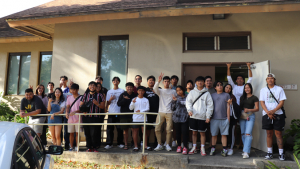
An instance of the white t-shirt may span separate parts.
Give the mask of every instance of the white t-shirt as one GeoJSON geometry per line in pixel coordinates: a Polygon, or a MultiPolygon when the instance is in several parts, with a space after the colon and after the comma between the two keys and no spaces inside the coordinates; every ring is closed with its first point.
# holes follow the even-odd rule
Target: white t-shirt
{"type": "MultiPolygon", "coordinates": [[[[232,91],[233,94],[236,98],[238,106],[239,104],[240,106],[240,97],[243,95],[244,85],[243,86],[239,86],[234,83],[231,76],[227,76],[228,82],[232,87],[233,88],[232,91]]],[[[247,83],[251,83],[252,81],[252,77],[249,77],[247,83]]]]}
{"type": "MultiPolygon", "coordinates": [[[[272,110],[276,108],[278,104],[275,99],[274,99],[270,93],[269,89],[266,87],[265,87],[260,90],[260,96],[259,100],[265,102],[266,107],[269,111],[272,110]]],[[[275,85],[274,87],[270,89],[273,94],[277,100],[278,101],[286,100],[286,96],[284,91],[283,88],[280,87],[275,85]]],[[[283,114],[283,111],[280,109],[276,111],[275,114],[279,114],[277,115],[283,114]]],[[[263,115],[266,115],[266,113],[263,109],[263,115]]]]}
{"type": "MultiPolygon", "coordinates": [[[[137,111],[140,110],[140,112],[145,112],[149,111],[149,100],[147,98],[143,97],[144,98],[138,98],[137,96],[136,102],[131,102],[130,106],[129,107],[130,110],[134,110],[135,113],[137,111]]],[[[133,122],[144,122],[144,114],[133,114],[132,118],[133,120],[133,122]]],[[[147,116],[146,118],[146,123],[147,121],[147,116]]]]}
{"type": "Polygon", "coordinates": [[[153,88],[154,92],[159,96],[159,112],[164,113],[173,113],[173,111],[171,109],[171,103],[173,99],[173,95],[176,96],[177,96],[176,90],[170,89],[162,89],[158,88],[160,83],[156,82],[153,88]]]}
{"type": "Polygon", "coordinates": [[[118,88],[120,89],[113,90],[115,89],[112,89],[107,92],[106,101],[110,101],[109,100],[111,96],[115,96],[115,99],[111,101],[111,102],[108,113],[120,113],[120,108],[117,104],[119,97],[124,91],[125,90],[118,88]]]}

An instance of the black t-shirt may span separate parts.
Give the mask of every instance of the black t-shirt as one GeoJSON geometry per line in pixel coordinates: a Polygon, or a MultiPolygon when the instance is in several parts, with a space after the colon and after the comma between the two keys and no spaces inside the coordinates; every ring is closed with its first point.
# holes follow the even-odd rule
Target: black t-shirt
{"type": "MultiPolygon", "coordinates": [[[[130,110],[129,107],[133,98],[137,97],[137,96],[133,91],[131,95],[130,96],[126,91],[124,92],[119,96],[118,100],[117,105],[120,106],[120,110],[121,114],[123,112],[134,112],[134,110],[130,110]],[[130,99],[125,99],[124,96],[126,96],[130,99]]],[[[132,115],[121,115],[120,118],[132,118],[132,115]]]]}
{"type": "Polygon", "coordinates": [[[157,113],[159,109],[159,96],[155,93],[154,92],[152,88],[151,90],[148,86],[148,88],[146,88],[145,96],[143,97],[145,97],[149,100],[150,108],[149,112],[155,112],[157,113]]]}
{"type": "MultiPolygon", "coordinates": [[[[31,112],[35,111],[36,110],[41,109],[41,113],[39,114],[46,114],[46,108],[43,103],[42,101],[39,97],[34,95],[32,99],[31,101],[30,99],[30,101],[25,98],[24,97],[21,101],[21,104],[20,109],[23,110],[27,111],[28,113],[31,112]]],[[[32,116],[33,119],[40,118],[40,116],[32,116]]]]}
{"type": "Polygon", "coordinates": [[[105,95],[107,95],[108,90],[106,89],[108,88],[102,87],[102,90],[105,95]]]}
{"type": "Polygon", "coordinates": [[[244,108],[251,109],[253,109],[255,106],[255,102],[259,102],[259,100],[256,96],[252,95],[251,97],[244,99],[241,97],[240,104],[241,109],[244,110],[244,108]]]}
{"type": "Polygon", "coordinates": [[[48,93],[47,95],[48,99],[53,97],[54,93],[55,92],[51,93],[48,93]]]}

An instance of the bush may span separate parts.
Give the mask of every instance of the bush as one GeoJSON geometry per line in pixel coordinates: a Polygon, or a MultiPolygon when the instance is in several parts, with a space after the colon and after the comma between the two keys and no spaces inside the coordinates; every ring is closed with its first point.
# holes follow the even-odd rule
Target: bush
{"type": "MultiPolygon", "coordinates": [[[[10,108],[7,103],[1,102],[0,105],[0,121],[9,121],[14,122],[14,118],[16,114],[20,114],[19,113],[18,111],[14,111],[10,109],[10,108]]],[[[25,119],[24,119],[19,116],[18,117],[17,115],[16,122],[21,123],[25,123],[25,119]]]]}
{"type": "Polygon", "coordinates": [[[284,136],[283,137],[285,143],[286,143],[288,138],[292,137],[294,139],[294,143],[293,150],[295,155],[299,160],[300,158],[300,119],[293,119],[291,122],[290,129],[287,129],[284,136]]]}

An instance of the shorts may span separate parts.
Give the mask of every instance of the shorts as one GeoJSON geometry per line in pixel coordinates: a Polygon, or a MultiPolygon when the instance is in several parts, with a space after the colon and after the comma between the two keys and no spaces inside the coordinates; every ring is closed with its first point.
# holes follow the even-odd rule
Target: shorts
{"type": "MultiPolygon", "coordinates": [[[[120,123],[132,123],[132,118],[120,118],[120,123]]],[[[126,130],[132,127],[130,126],[132,125],[120,125],[121,130],[126,130]]]]}
{"type": "Polygon", "coordinates": [[[213,136],[217,136],[219,132],[220,129],[221,136],[222,135],[228,135],[229,133],[229,123],[228,119],[211,119],[210,124],[211,135],[213,136]]]}
{"type": "Polygon", "coordinates": [[[189,129],[193,131],[204,132],[206,132],[208,125],[205,121],[207,120],[201,120],[197,119],[189,118],[189,129]]]}
{"type": "MultiPolygon", "coordinates": [[[[36,118],[29,117],[29,121],[28,124],[37,124],[44,123],[46,121],[46,117],[42,117],[36,118]]],[[[42,134],[43,132],[43,125],[28,125],[37,133],[38,133],[42,134]]]]}
{"type": "MultiPolygon", "coordinates": [[[[130,127],[135,128],[140,128],[144,126],[142,125],[136,125],[134,124],[130,127]]],[[[144,123],[142,122],[131,122],[134,123],[144,123]]]]}
{"type": "Polygon", "coordinates": [[[78,132],[78,125],[68,125],[68,129],[67,127],[68,131],[68,133],[71,133],[78,132]]]}
{"type": "Polygon", "coordinates": [[[264,115],[262,118],[262,129],[269,130],[273,130],[282,131],[284,130],[285,122],[285,118],[283,114],[279,115],[276,115],[274,120],[273,118],[273,120],[268,117],[268,115],[264,115]]]}

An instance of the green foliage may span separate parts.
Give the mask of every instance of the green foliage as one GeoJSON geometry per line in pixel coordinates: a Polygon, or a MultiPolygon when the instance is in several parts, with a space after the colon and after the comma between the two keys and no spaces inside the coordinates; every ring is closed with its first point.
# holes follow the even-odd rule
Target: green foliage
{"type": "MultiPolygon", "coordinates": [[[[11,110],[7,103],[1,102],[0,105],[0,121],[9,121],[14,122],[14,118],[16,114],[19,114],[19,111],[15,111],[11,110]]],[[[16,121],[16,122],[21,123],[25,123],[25,119],[24,119],[19,116],[17,116],[16,121]]],[[[1,92],[0,94],[1,96],[1,92]]]]}
{"type": "Polygon", "coordinates": [[[293,150],[296,157],[296,158],[300,159],[300,119],[293,119],[291,122],[290,129],[288,129],[285,131],[285,135],[283,137],[285,144],[287,141],[287,139],[291,137],[294,138],[294,143],[293,150]]]}
{"type": "MultiPolygon", "coordinates": [[[[270,166],[265,166],[269,169],[281,169],[273,163],[269,161],[268,162],[272,165],[270,166]]],[[[298,169],[300,169],[300,166],[299,161],[296,156],[297,155],[293,154],[294,157],[298,167],[298,169]]],[[[287,169],[292,169],[290,167],[286,166],[287,169]]]]}

